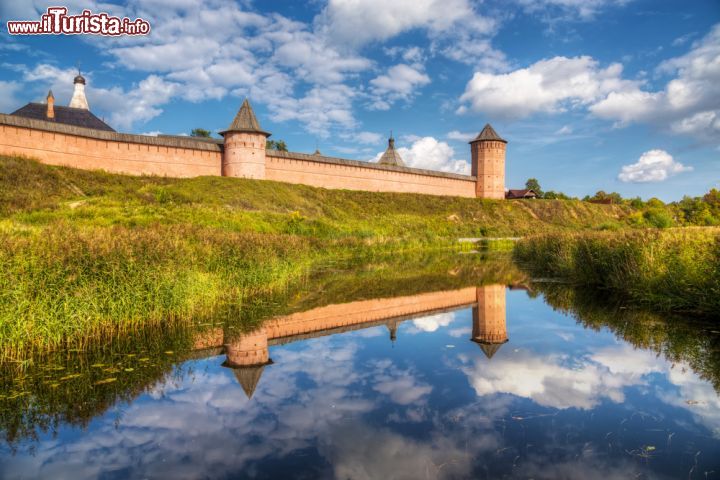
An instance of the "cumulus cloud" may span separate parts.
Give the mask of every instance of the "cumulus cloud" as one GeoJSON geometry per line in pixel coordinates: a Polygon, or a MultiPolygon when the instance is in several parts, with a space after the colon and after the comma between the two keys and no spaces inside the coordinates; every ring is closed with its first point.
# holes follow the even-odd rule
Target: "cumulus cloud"
{"type": "Polygon", "coordinates": [[[447,139],[468,142],[474,138],[478,133],[465,132],[461,132],[457,130],[454,130],[447,133],[447,139]]]}
{"type": "Polygon", "coordinates": [[[607,96],[590,107],[590,111],[598,117],[615,120],[622,126],[634,122],[644,122],[670,129],[673,133],[693,135],[697,138],[717,143],[720,136],[720,66],[720,23],[712,28],[711,32],[693,45],[692,49],[685,55],[665,61],[658,68],[658,74],[669,74],[674,76],[662,90],[652,91],[642,90],[639,85],[623,90],[613,90],[607,96]]]}
{"type": "Polygon", "coordinates": [[[454,313],[450,312],[448,313],[443,313],[417,318],[412,321],[413,325],[419,330],[425,332],[433,332],[442,327],[446,327],[452,323],[455,317],[454,313]]]}
{"type": "Polygon", "coordinates": [[[543,12],[549,15],[551,19],[559,18],[562,19],[568,19],[589,20],[595,17],[600,10],[614,6],[623,6],[631,0],[515,0],[529,13],[534,14],[543,12]]]}
{"type": "Polygon", "coordinates": [[[378,76],[370,81],[372,98],[370,108],[378,110],[387,110],[398,100],[408,100],[417,95],[419,88],[430,83],[430,79],[421,66],[417,65],[398,64],[389,68],[386,73],[378,76]]]}
{"type": "MultiPolygon", "coordinates": [[[[428,136],[426,137],[415,138],[410,148],[404,147],[396,148],[406,165],[410,167],[428,169],[453,173],[465,174],[469,174],[470,170],[470,166],[467,161],[455,158],[455,150],[447,143],[428,136]]],[[[384,152],[380,152],[375,156],[374,161],[378,161],[384,152]]]]}
{"type": "MultiPolygon", "coordinates": [[[[507,64],[504,54],[492,47],[490,39],[498,29],[498,21],[490,16],[478,14],[470,0],[399,0],[388,2],[381,0],[370,0],[359,2],[352,0],[331,0],[315,21],[318,30],[338,44],[356,48],[372,42],[381,42],[413,29],[424,29],[430,39],[430,52],[441,54],[454,60],[494,71],[505,69],[507,64]]],[[[393,56],[401,53],[404,60],[410,62],[422,62],[423,54],[416,48],[405,49],[391,48],[385,52],[393,56]]]]}
{"type": "Polygon", "coordinates": [[[650,182],[661,182],[672,176],[685,171],[691,171],[692,167],[686,166],[674,160],[670,154],[663,150],[655,149],[643,153],[637,162],[633,164],[623,166],[617,178],[623,182],[641,183],[650,182]]]}
{"type": "Polygon", "coordinates": [[[528,67],[502,74],[476,72],[468,83],[464,92],[460,99],[461,105],[457,113],[463,113],[468,110],[485,113],[495,117],[523,118],[538,112],[553,113],[591,104],[611,92],[628,90],[637,83],[621,79],[622,66],[616,62],[603,69],[592,57],[584,56],[570,58],[559,56],[549,59],[539,61],[528,67]]]}
{"type": "Polygon", "coordinates": [[[316,21],[326,34],[338,42],[355,46],[363,45],[370,42],[387,40],[403,32],[416,28],[422,28],[436,34],[445,31],[458,22],[474,17],[475,13],[469,0],[398,0],[390,2],[383,0],[369,0],[360,2],[353,0],[330,0],[326,8],[316,21]]]}
{"type": "MultiPolygon", "coordinates": [[[[83,73],[88,81],[86,92],[92,110],[109,113],[108,122],[115,127],[121,129],[127,129],[137,122],[145,122],[161,114],[162,110],[161,106],[167,103],[180,90],[180,84],[168,81],[157,75],[150,75],[127,90],[117,87],[113,87],[108,89],[95,86],[92,73],[83,73]]],[[[39,83],[52,89],[58,104],[67,104],[72,94],[73,88],[73,80],[78,71],[73,68],[61,69],[53,65],[42,63],[30,69],[22,67],[23,79],[27,82],[34,82],[39,83]]]]}
{"type": "MultiPolygon", "coordinates": [[[[660,361],[652,351],[637,349],[625,343],[601,348],[577,359],[577,363],[568,364],[566,357],[561,355],[542,355],[526,351],[517,352],[511,357],[493,358],[492,369],[488,369],[484,362],[476,360],[465,365],[463,370],[478,395],[487,395],[495,393],[507,393],[531,399],[540,405],[560,409],[572,408],[591,409],[605,399],[618,403],[625,401],[625,387],[649,384],[648,375],[656,373],[667,374],[672,367],[669,362],[660,361]]],[[[695,385],[694,379],[687,379],[687,383],[695,385]]],[[[707,398],[707,393],[703,392],[702,398],[707,398]]]]}

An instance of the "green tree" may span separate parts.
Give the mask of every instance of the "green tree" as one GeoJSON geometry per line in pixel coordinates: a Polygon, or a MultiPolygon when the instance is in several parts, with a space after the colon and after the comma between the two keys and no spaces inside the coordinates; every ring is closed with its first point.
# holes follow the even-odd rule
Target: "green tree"
{"type": "Polygon", "coordinates": [[[199,128],[193,128],[190,135],[193,137],[210,138],[211,136],[211,131],[205,129],[199,128]]]}
{"type": "Polygon", "coordinates": [[[288,151],[286,143],[282,140],[268,140],[266,143],[266,149],[286,152],[288,151]]]}
{"type": "Polygon", "coordinates": [[[535,178],[529,178],[526,182],[525,184],[526,188],[532,190],[536,193],[538,197],[542,198],[543,194],[541,187],[538,180],[535,178]]]}
{"type": "Polygon", "coordinates": [[[551,191],[545,191],[542,198],[547,199],[569,200],[572,198],[561,192],[557,192],[551,190],[551,191]]]}
{"type": "Polygon", "coordinates": [[[610,201],[610,203],[617,204],[622,203],[623,200],[621,195],[619,193],[615,192],[608,193],[602,190],[595,193],[595,195],[591,197],[587,196],[582,199],[585,201],[610,201]]]}

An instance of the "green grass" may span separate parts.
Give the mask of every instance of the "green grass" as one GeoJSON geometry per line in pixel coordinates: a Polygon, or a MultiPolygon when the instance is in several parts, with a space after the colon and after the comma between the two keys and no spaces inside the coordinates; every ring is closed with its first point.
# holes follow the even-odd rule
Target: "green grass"
{"type": "Polygon", "coordinates": [[[500,237],[603,227],[608,224],[627,226],[631,208],[572,201],[496,201],[420,195],[329,190],[275,182],[215,177],[184,179],[127,176],[49,166],[22,158],[0,156],[0,359],[23,360],[34,353],[67,348],[84,348],[160,322],[186,322],[194,318],[222,315],[226,305],[238,305],[249,296],[291,281],[318,263],[348,257],[443,248],[470,248],[456,243],[459,237],[500,237]]]}
{"type": "Polygon", "coordinates": [[[660,311],[681,311],[715,315],[720,311],[720,228],[706,227],[693,228],[612,232],[582,232],[538,235],[522,239],[514,249],[514,256],[536,275],[559,277],[575,283],[609,290],[621,295],[634,303],[648,306],[660,311]]]}
{"type": "Polygon", "coordinates": [[[577,201],[496,201],[424,195],[329,190],[285,183],[217,177],[203,177],[188,179],[172,179],[156,177],[133,177],[47,166],[22,158],[0,157],[0,218],[14,227],[43,227],[63,219],[77,226],[150,226],[158,224],[187,224],[234,231],[300,235],[325,239],[362,238],[375,242],[388,238],[430,242],[440,238],[517,236],[552,230],[599,228],[604,224],[623,225],[632,211],[629,207],[599,205],[577,201]]]}

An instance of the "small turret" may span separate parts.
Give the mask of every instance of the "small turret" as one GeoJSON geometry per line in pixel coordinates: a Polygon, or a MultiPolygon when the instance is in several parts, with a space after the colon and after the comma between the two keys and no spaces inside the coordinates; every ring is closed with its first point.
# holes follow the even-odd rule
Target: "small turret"
{"type": "Polygon", "coordinates": [[[48,120],[54,120],[55,118],[54,103],[54,96],[52,92],[52,90],[49,90],[46,100],[47,106],[46,116],[48,120]]]}
{"type": "Polygon", "coordinates": [[[70,102],[69,107],[82,109],[89,110],[89,105],[85,93],[86,80],[78,71],[78,75],[74,79],[74,90],[73,95],[70,102]]]}
{"type": "Polygon", "coordinates": [[[386,150],[377,163],[385,165],[402,166],[406,166],[400,155],[395,148],[395,142],[392,133],[388,141],[388,146],[386,150]]]}

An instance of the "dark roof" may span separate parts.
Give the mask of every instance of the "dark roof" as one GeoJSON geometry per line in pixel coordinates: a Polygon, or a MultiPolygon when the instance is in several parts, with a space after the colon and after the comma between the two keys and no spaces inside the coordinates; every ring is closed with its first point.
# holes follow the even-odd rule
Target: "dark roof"
{"type": "Polygon", "coordinates": [[[29,103],[12,113],[11,115],[32,119],[42,120],[57,123],[65,124],[85,128],[114,132],[116,131],[88,110],[80,108],[76,108],[54,105],[54,119],[47,119],[47,104],[41,103],[29,103]]]}
{"type": "Polygon", "coordinates": [[[485,125],[485,126],[475,139],[469,143],[473,143],[479,141],[500,141],[506,143],[508,142],[500,137],[489,123],[485,125]]]}
{"type": "Polygon", "coordinates": [[[86,84],[85,78],[80,74],[78,74],[74,79],[74,84],[80,83],[84,85],[86,84]]]}
{"type": "Polygon", "coordinates": [[[488,359],[491,359],[497,352],[504,343],[478,343],[479,346],[488,359]]]}
{"type": "Polygon", "coordinates": [[[270,133],[266,132],[261,129],[253,110],[247,98],[246,98],[229,128],[221,133],[223,135],[229,132],[254,132],[263,134],[270,137],[270,133]]]}
{"type": "Polygon", "coordinates": [[[537,196],[536,192],[531,189],[509,189],[506,193],[505,198],[510,199],[532,198],[536,198],[537,196]]]}
{"type": "Polygon", "coordinates": [[[262,364],[247,366],[237,366],[226,361],[222,365],[223,367],[230,368],[233,370],[234,375],[240,384],[248,399],[251,399],[257,387],[265,367],[272,364],[272,359],[267,362],[262,364]]]}
{"type": "Polygon", "coordinates": [[[398,152],[395,149],[394,142],[394,138],[390,137],[388,141],[388,146],[386,150],[378,162],[379,164],[388,165],[399,166],[403,167],[405,164],[398,152]]]}

